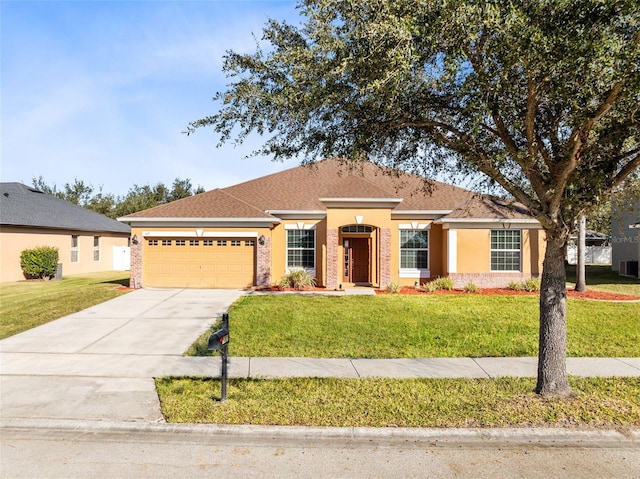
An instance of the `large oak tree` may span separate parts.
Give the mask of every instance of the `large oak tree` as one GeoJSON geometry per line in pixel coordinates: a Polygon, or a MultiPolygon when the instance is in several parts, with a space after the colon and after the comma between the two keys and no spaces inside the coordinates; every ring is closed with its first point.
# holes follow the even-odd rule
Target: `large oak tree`
{"type": "Polygon", "coordinates": [[[263,40],[252,54],[226,53],[224,69],[233,80],[216,98],[221,104],[217,114],[190,123],[190,130],[211,126],[224,141],[241,141],[254,131],[266,137],[258,153],[310,162],[322,157],[339,156],[355,160],[368,159],[391,166],[429,174],[453,171],[484,175],[530,209],[546,232],[547,243],[540,296],[540,332],[537,392],[547,395],[570,395],[566,366],[566,300],[564,259],[568,236],[578,216],[602,200],[640,166],[639,126],[640,122],[640,9],[638,0],[303,0],[299,5],[301,20],[299,25],[270,20],[264,28],[263,40]]]}

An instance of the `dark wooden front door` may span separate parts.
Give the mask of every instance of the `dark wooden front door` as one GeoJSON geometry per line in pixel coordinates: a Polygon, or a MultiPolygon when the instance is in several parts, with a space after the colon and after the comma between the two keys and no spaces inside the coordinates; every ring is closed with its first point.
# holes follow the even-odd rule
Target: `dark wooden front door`
{"type": "Polygon", "coordinates": [[[350,255],[351,259],[351,282],[356,283],[370,282],[370,257],[369,238],[351,238],[349,241],[351,253],[350,255]]]}

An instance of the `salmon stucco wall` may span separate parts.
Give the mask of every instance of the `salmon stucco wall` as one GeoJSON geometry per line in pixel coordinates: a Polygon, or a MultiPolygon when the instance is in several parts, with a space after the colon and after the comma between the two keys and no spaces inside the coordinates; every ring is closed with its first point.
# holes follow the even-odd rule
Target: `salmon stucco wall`
{"type": "Polygon", "coordinates": [[[539,229],[521,229],[521,266],[520,271],[491,271],[491,229],[465,229],[461,228],[456,230],[457,246],[456,252],[457,258],[455,270],[447,271],[448,276],[452,278],[456,287],[462,287],[470,282],[482,287],[506,287],[511,281],[523,281],[532,277],[541,277],[545,248],[544,232],[539,229]]]}
{"type": "Polygon", "coordinates": [[[57,247],[59,252],[59,261],[62,265],[62,276],[107,271],[112,271],[114,262],[113,253],[113,247],[127,247],[129,240],[129,235],[118,235],[113,233],[87,232],[67,230],[44,230],[20,227],[4,226],[0,232],[0,282],[11,282],[25,280],[20,264],[20,255],[23,250],[43,246],[57,247]],[[78,262],[71,262],[71,235],[78,235],[78,262]],[[94,261],[94,236],[99,236],[99,261],[94,261]]]}

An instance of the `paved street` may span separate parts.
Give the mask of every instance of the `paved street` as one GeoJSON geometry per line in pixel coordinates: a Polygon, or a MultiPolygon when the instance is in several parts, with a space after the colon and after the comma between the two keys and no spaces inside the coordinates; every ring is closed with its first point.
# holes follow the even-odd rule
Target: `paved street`
{"type": "Polygon", "coordinates": [[[272,428],[249,429],[239,432],[231,428],[204,427],[127,429],[106,425],[88,430],[78,429],[2,430],[2,478],[22,478],[45,477],[53,479],[75,477],[144,478],[262,478],[489,478],[591,479],[600,478],[638,479],[640,471],[640,456],[637,445],[607,433],[602,437],[590,437],[539,435],[534,431],[520,431],[517,436],[494,430],[495,438],[487,431],[487,438],[470,431],[455,432],[449,436],[433,431],[425,436],[399,436],[361,432],[361,436],[312,434],[294,430],[282,435],[272,428]]]}

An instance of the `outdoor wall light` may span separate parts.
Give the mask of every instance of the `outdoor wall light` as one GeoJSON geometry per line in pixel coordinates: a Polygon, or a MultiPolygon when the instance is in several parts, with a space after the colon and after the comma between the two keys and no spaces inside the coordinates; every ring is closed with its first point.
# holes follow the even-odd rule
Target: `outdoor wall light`
{"type": "Polygon", "coordinates": [[[263,235],[261,235],[258,240],[258,241],[260,245],[264,245],[265,243],[265,236],[263,235]]]}
{"type": "Polygon", "coordinates": [[[137,243],[138,245],[138,239],[137,235],[134,235],[131,239],[132,244],[136,245],[137,243]]]}

